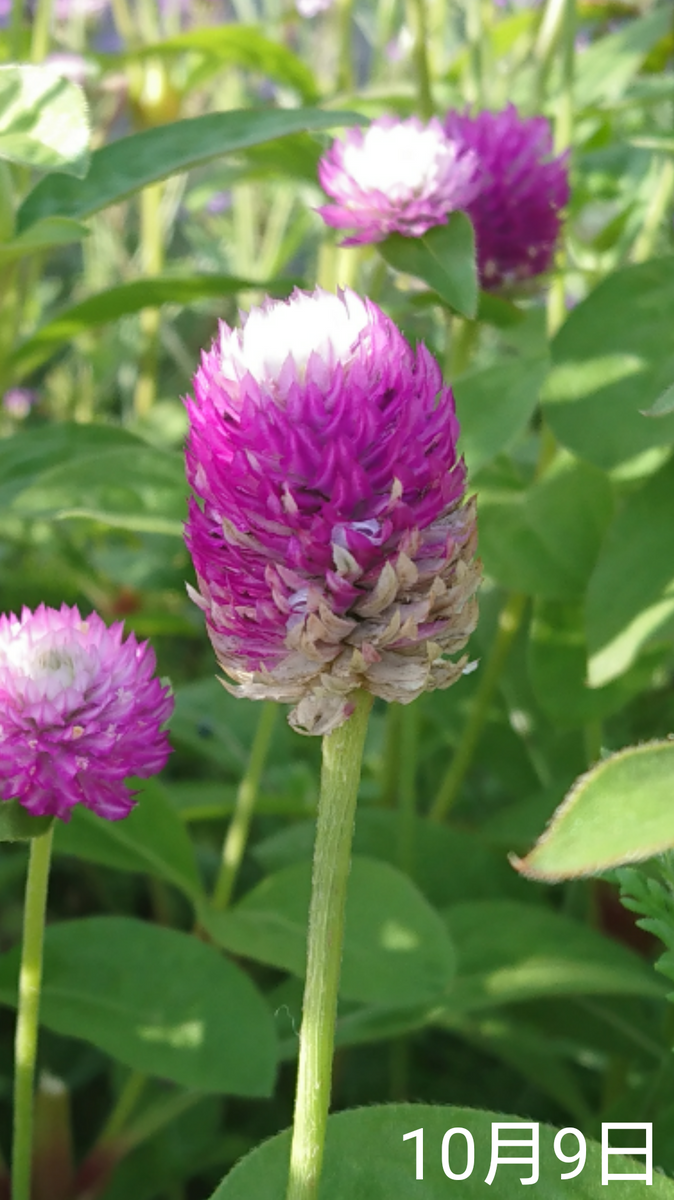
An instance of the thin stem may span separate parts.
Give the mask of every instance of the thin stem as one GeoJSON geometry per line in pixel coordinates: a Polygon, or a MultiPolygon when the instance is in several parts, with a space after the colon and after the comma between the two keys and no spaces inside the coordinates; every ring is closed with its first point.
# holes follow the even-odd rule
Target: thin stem
{"type": "MultiPolygon", "coordinates": [[[[148,414],[156,398],[158,359],[158,339],[161,316],[159,309],[144,309],[139,317],[144,343],[134,397],[134,406],[137,416],[143,417],[148,414]]],[[[143,273],[148,276],[156,276],[162,272],[164,257],[162,208],[163,184],[159,183],[145,188],[141,195],[141,256],[143,273]]]]}
{"type": "Polygon", "coordinates": [[[658,181],[655,187],[639,233],[634,243],[631,258],[634,263],[644,262],[651,258],[654,252],[660,227],[671,205],[674,194],[674,158],[668,156],[663,160],[658,181]]]}
{"type": "Polygon", "coordinates": [[[587,722],[584,727],[584,738],[586,757],[588,767],[593,766],[601,758],[603,734],[603,728],[601,719],[596,719],[587,722]]]}
{"type": "Polygon", "coordinates": [[[398,862],[401,869],[409,875],[413,875],[415,852],[415,825],[417,798],[416,786],[419,746],[419,707],[416,702],[403,708],[400,736],[400,751],[398,801],[398,862]]]}
{"type": "Polygon", "coordinates": [[[51,31],[53,18],[54,0],[38,0],[33,21],[31,43],[31,62],[40,64],[48,54],[51,35],[51,31]]]}
{"type": "Polygon", "coordinates": [[[246,771],[239,785],[233,817],[229,825],[223,846],[220,870],[213,894],[212,903],[214,908],[221,911],[227,907],[231,898],[245,850],[253,814],[278,712],[277,704],[269,701],[263,703],[246,771]]]}
{"type": "Polygon", "coordinates": [[[467,0],[466,13],[466,31],[469,54],[469,73],[467,91],[468,99],[478,107],[483,107],[484,97],[483,76],[484,36],[482,6],[482,0],[467,0]]]}
{"type": "Polygon", "coordinates": [[[335,9],[336,35],[336,42],[338,49],[338,56],[336,76],[336,93],[349,93],[354,90],[355,84],[353,65],[354,60],[353,51],[353,10],[354,0],[338,0],[335,9]]]}
{"type": "Polygon", "coordinates": [[[112,1141],[122,1132],[135,1108],[148,1081],[148,1077],[140,1071],[133,1070],[129,1074],[120,1092],[115,1105],[100,1136],[99,1141],[104,1142],[112,1141]]]}
{"type": "Polygon", "coordinates": [[[535,89],[537,107],[542,107],[544,101],[549,71],[562,30],[567,0],[548,0],[540,21],[536,42],[534,48],[534,56],[537,61],[537,71],[535,89]]]}
{"type": "Polygon", "coordinates": [[[419,111],[422,118],[427,121],[433,116],[434,110],[429,62],[428,57],[428,29],[426,5],[426,0],[408,0],[408,11],[410,24],[414,33],[413,59],[415,70],[419,111]]]}
{"type": "Polygon", "coordinates": [[[19,983],[18,1011],[15,1039],[15,1065],[12,1166],[12,1200],[30,1200],[31,1192],[34,1086],[37,1047],[45,918],[53,832],[53,823],[47,832],[31,840],[25,899],[22,950],[19,983]]]}
{"type": "MultiPolygon", "coordinates": [[[[561,16],[561,63],[562,85],[555,102],[556,115],[554,137],[556,153],[571,149],[573,137],[574,112],[575,39],[576,33],[576,0],[564,0],[564,7],[561,16]]],[[[567,248],[562,242],[557,258],[557,272],[552,282],[548,296],[547,313],[548,334],[552,338],[566,318],[566,301],[564,271],[567,261],[567,248]]]]}
{"type": "Polygon", "coordinates": [[[9,50],[10,60],[17,63],[21,57],[23,22],[24,8],[25,0],[12,0],[9,27],[9,50]]]}
{"type": "Polygon", "coordinates": [[[308,934],[307,963],[289,1180],[286,1200],[317,1200],[330,1100],[335,1023],[343,939],[346,899],[355,811],[368,718],[372,702],[371,695],[362,691],[356,694],[354,712],[347,721],[323,740],[323,763],[316,835],[308,934]]]}
{"type": "Polygon", "coordinates": [[[431,820],[442,821],[456,800],[462,783],[472,762],[489,711],[490,705],[505,666],[510,649],[521,623],[525,608],[526,596],[515,592],[506,602],[499,617],[496,637],[485,666],[477,692],[456,753],[443,779],[429,814],[431,820]]]}

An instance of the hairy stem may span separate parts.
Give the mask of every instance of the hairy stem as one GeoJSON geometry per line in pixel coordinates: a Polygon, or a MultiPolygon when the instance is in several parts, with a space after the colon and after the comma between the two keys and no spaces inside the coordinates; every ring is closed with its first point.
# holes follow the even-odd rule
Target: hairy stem
{"type": "Polygon", "coordinates": [[[296,1100],[288,1186],[286,1200],[317,1200],[331,1091],[334,1032],[342,952],[346,899],[355,811],[363,751],[372,696],[362,691],[356,695],[354,711],[348,721],[323,740],[323,763],[315,847],[308,935],[307,969],[303,1005],[296,1100]]]}

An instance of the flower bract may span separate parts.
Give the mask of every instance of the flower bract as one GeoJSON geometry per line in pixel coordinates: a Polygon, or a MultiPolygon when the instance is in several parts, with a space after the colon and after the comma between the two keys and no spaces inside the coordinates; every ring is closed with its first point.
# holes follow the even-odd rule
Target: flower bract
{"type": "Polygon", "coordinates": [[[194,493],[186,532],[200,591],[193,595],[205,612],[209,634],[230,691],[256,699],[274,699],[295,705],[290,722],[305,733],[328,733],[349,715],[351,694],[360,686],[385,699],[408,703],[426,689],[448,686],[461,674],[465,660],[456,664],[447,655],[463,646],[475,623],[479,567],[474,557],[476,534],[473,504],[464,502],[465,472],[456,450],[458,427],[451,390],[444,386],[438,364],[423,345],[414,349],[376,305],[348,290],[333,295],[318,289],[311,294],[296,291],[289,301],[269,301],[243,318],[242,329],[221,325],[218,339],[202,359],[188,406],[190,425],[186,468],[194,493]]]}
{"type": "Polygon", "coordinates": [[[25,607],[20,616],[0,615],[0,800],[17,799],[32,815],[54,815],[67,820],[74,805],[80,802],[97,814],[112,820],[126,816],[135,803],[123,780],[130,775],[150,776],[163,768],[171,748],[162,726],[174,708],[168,687],[155,676],[155,654],[147,642],[138,643],[133,633],[124,641],[121,622],[108,627],[95,612],[83,619],[77,608],[63,605],[59,611],[42,605],[33,612],[25,607]]]}
{"type": "Polygon", "coordinates": [[[433,226],[446,223],[449,213],[466,207],[477,190],[477,161],[474,153],[451,141],[436,118],[425,124],[414,117],[404,120],[383,116],[366,129],[356,128],[349,130],[344,141],[336,140],[320,161],[318,171],[320,183],[333,202],[319,209],[326,223],[337,228],[354,231],[344,244],[378,242],[393,233],[419,237],[433,226]]]}

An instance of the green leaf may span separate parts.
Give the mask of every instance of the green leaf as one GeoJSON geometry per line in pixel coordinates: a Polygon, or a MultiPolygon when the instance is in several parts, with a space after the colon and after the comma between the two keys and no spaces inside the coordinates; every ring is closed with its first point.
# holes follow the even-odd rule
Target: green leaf
{"type": "MultiPolygon", "coordinates": [[[[187,305],[203,299],[234,295],[243,290],[260,289],[272,296],[287,297],[298,280],[274,280],[267,282],[256,282],[226,275],[197,275],[193,276],[171,276],[141,279],[117,286],[92,296],[61,311],[15,350],[10,359],[10,365],[21,378],[33,371],[61,346],[67,344],[84,331],[121,317],[137,313],[148,307],[159,307],[165,304],[187,305]]],[[[15,245],[46,224],[61,223],[81,228],[74,222],[60,218],[52,218],[30,227],[25,235],[9,246],[15,245]]],[[[0,246],[0,263],[4,248],[0,246]]]]}
{"type": "Polygon", "coordinates": [[[469,473],[474,474],[501,451],[508,448],[527,424],[538,402],[540,390],[547,374],[548,364],[545,359],[538,357],[533,359],[523,358],[505,362],[460,376],[453,384],[453,388],[461,430],[460,448],[465,457],[469,473]]]}
{"type": "Polygon", "coordinates": [[[674,442],[674,413],[655,421],[645,421],[642,412],[657,401],[674,376],[674,349],[670,331],[674,316],[674,257],[663,257],[613,272],[571,312],[551,344],[552,369],[543,391],[546,418],[559,441],[579,456],[608,470],[652,447],[674,442]]]}
{"type": "Polygon", "coordinates": [[[560,727],[577,727],[589,721],[600,720],[619,709],[651,681],[653,664],[649,662],[644,668],[600,688],[590,688],[587,681],[588,661],[583,607],[578,603],[535,600],[528,649],[529,674],[538,702],[549,717],[560,727]]]}
{"type": "Polygon", "coordinates": [[[90,233],[87,227],[68,218],[53,217],[38,222],[16,238],[0,244],[0,266],[19,260],[32,254],[45,251],[81,240],[90,233]]]}
{"type": "MultiPolygon", "coordinates": [[[[258,1097],[272,1094],[276,1064],[276,1048],[272,1017],[263,999],[247,976],[212,947],[187,934],[122,917],[94,917],[47,926],[45,939],[44,976],[40,1013],[42,1024],[58,1033],[86,1040],[132,1068],[198,1090],[258,1097]]],[[[19,947],[0,957],[0,1003],[16,1007],[19,947]]]]}
{"type": "Polygon", "coordinates": [[[648,52],[669,33],[671,24],[666,5],[646,15],[630,21],[616,32],[599,38],[579,55],[574,86],[574,101],[578,108],[604,103],[609,105],[620,97],[639,70],[648,52]]]}
{"type": "MultiPolygon", "coordinates": [[[[418,818],[414,821],[408,874],[432,906],[441,907],[461,900],[489,898],[511,894],[521,895],[526,887],[510,868],[503,854],[495,852],[483,842],[478,834],[466,829],[418,818]]],[[[353,847],[353,855],[377,859],[396,867],[400,862],[399,821],[397,812],[361,807],[356,816],[353,847]]],[[[253,856],[267,873],[280,870],[294,863],[311,860],[315,835],[315,820],[294,823],[253,846],[253,856]]]]}
{"type": "Polygon", "coordinates": [[[550,825],[531,852],[516,865],[528,877],[550,881],[593,875],[622,864],[640,861],[674,847],[674,744],[670,742],[655,742],[623,750],[600,763],[579,780],[554,815],[550,825]]]}
{"type": "Polygon", "coordinates": [[[326,112],[316,109],[284,109],[280,110],[247,110],[213,113],[168,124],[122,138],[94,151],[87,177],[80,181],[57,178],[45,179],[28,195],[17,215],[18,228],[22,230],[44,217],[58,215],[81,219],[122,200],[152,183],[192,169],[220,156],[288,134],[301,131],[330,129],[338,126],[367,123],[355,113],[326,112]]]}
{"type": "Polygon", "coordinates": [[[480,549],[487,574],[507,589],[549,599],[572,600],[583,595],[613,509],[613,497],[610,482],[605,474],[589,464],[560,455],[544,477],[526,490],[515,488],[498,490],[485,487],[479,496],[480,549]]]}
{"type": "MultiPolygon", "coordinates": [[[[531,1118],[443,1105],[388,1104],[344,1111],[329,1116],[319,1200],[446,1200],[453,1188],[466,1200],[484,1200],[492,1152],[492,1125],[501,1122],[531,1122],[531,1118]],[[457,1185],[443,1171],[441,1152],[445,1132],[454,1128],[469,1130],[475,1146],[475,1165],[470,1177],[457,1185]],[[423,1129],[423,1181],[416,1179],[417,1139],[402,1140],[417,1129],[423,1129]]],[[[287,1184],[291,1132],[287,1130],[253,1150],[231,1170],[209,1200],[280,1200],[287,1184]]],[[[554,1153],[555,1127],[540,1124],[540,1181],[532,1192],[549,1200],[562,1200],[572,1194],[574,1200],[604,1200],[607,1186],[602,1186],[602,1154],[600,1146],[588,1139],[586,1165],[570,1187],[568,1181],[560,1181],[560,1175],[574,1169],[554,1153]]],[[[499,1165],[488,1193],[497,1200],[522,1200],[522,1182],[532,1175],[530,1166],[515,1163],[518,1156],[526,1158],[527,1152],[518,1150],[511,1165],[499,1165]]],[[[644,1182],[618,1179],[610,1182],[610,1195],[617,1200],[643,1200],[644,1182]]],[[[674,1200],[674,1182],[655,1171],[649,1193],[651,1200],[674,1200]]],[[[458,1134],[451,1140],[450,1167],[457,1174],[466,1169],[466,1139],[458,1134]]],[[[632,1173],[643,1176],[643,1165],[636,1160],[611,1155],[611,1173],[618,1175],[632,1173]]],[[[503,1140],[528,1137],[526,1127],[520,1134],[512,1130],[502,1132],[503,1140]]],[[[566,1155],[575,1154],[576,1140],[570,1137],[561,1148],[566,1155]]],[[[634,1132],[627,1131],[628,1145],[634,1145],[634,1132]]],[[[502,1160],[509,1153],[501,1151],[502,1160]]]]}
{"type": "Polygon", "coordinates": [[[54,819],[50,816],[33,816],[16,800],[0,800],[0,842],[7,842],[26,841],[43,834],[49,829],[54,819]]]}
{"type": "Polygon", "coordinates": [[[589,679],[591,686],[600,686],[617,677],[631,665],[645,644],[667,630],[674,612],[674,461],[670,461],[638,491],[629,497],[609,528],[588,588],[586,614],[589,660],[589,679]]]}
{"type": "MultiPolygon", "coordinates": [[[[219,64],[235,65],[264,74],[270,78],[294,88],[307,103],[315,103],[320,96],[316,81],[309,67],[296,55],[284,45],[270,40],[256,26],[224,25],[223,26],[194,29],[163,41],[145,46],[124,55],[126,61],[172,57],[188,52],[201,54],[219,64]]],[[[119,56],[115,55],[109,61],[119,68],[119,56]]]]}
{"type": "Polygon", "coordinates": [[[477,315],[478,291],[474,236],[472,225],[467,215],[458,211],[450,214],[447,224],[435,226],[422,236],[417,238],[393,234],[376,246],[386,262],[398,271],[418,277],[437,293],[443,302],[461,315],[471,319],[477,315]]]}
{"type": "Polygon", "coordinates": [[[445,911],[444,915],[456,947],[457,972],[447,1005],[448,1012],[471,1012],[483,1008],[563,995],[621,994],[662,997],[667,990],[651,967],[630,950],[590,928],[546,907],[505,899],[470,902],[455,905],[445,911]]]}
{"type": "Polygon", "coordinates": [[[136,440],[136,446],[114,446],[94,454],[80,456],[74,461],[66,459],[61,465],[46,469],[12,500],[12,511],[18,515],[54,519],[85,518],[128,530],[171,535],[182,539],[186,489],[182,456],[136,440]]]}
{"type": "Polygon", "coordinates": [[[98,424],[81,425],[68,422],[60,422],[16,433],[10,438],[0,440],[0,510],[9,508],[24,491],[30,488],[48,471],[67,461],[71,471],[79,459],[94,457],[107,450],[118,447],[127,451],[147,446],[144,442],[120,428],[98,424]]]}
{"type": "Polygon", "coordinates": [[[42,66],[11,65],[0,67],[0,157],[15,163],[45,171],[57,171],[83,178],[88,166],[89,127],[86,102],[82,89],[58,75],[54,70],[42,66]]]}
{"type": "MultiPolygon", "coordinates": [[[[346,999],[401,1006],[422,1003],[442,995],[449,986],[454,966],[452,944],[440,917],[403,873],[385,863],[354,857],[349,880],[344,954],[339,993],[346,999]]],[[[232,952],[288,970],[301,977],[305,969],[307,921],[311,886],[311,865],[302,863],[268,877],[227,913],[201,912],[201,920],[217,943],[232,952]]]]}
{"type": "Polygon", "coordinates": [[[183,824],[158,780],[136,781],[140,789],[136,806],[127,818],[119,821],[104,820],[81,805],[76,807],[69,823],[58,822],[54,846],[55,853],[66,854],[125,871],[140,872],[171,882],[194,901],[202,899],[203,891],[196,864],[193,847],[183,824]]]}

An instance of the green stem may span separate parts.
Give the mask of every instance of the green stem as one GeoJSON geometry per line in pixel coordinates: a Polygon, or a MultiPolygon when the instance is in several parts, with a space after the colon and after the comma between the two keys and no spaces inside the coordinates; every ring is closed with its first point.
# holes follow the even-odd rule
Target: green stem
{"type": "Polygon", "coordinates": [[[106,1142],[113,1141],[122,1132],[135,1108],[148,1081],[148,1077],[140,1071],[133,1070],[129,1074],[120,1092],[116,1103],[100,1136],[99,1142],[106,1142]]]}
{"type": "MultiPolygon", "coordinates": [[[[146,309],[141,312],[140,321],[144,344],[134,396],[134,407],[137,416],[142,418],[148,414],[156,398],[158,361],[158,341],[161,315],[159,309],[146,309]]],[[[163,267],[164,253],[161,203],[163,194],[163,183],[158,183],[145,188],[141,195],[141,256],[143,273],[148,276],[160,275],[163,267]]]]}
{"type": "Polygon", "coordinates": [[[587,722],[584,727],[584,738],[586,757],[588,767],[592,766],[600,760],[602,751],[603,729],[602,722],[599,718],[587,722]]]}
{"type": "Polygon", "coordinates": [[[479,108],[483,106],[484,101],[483,70],[484,41],[482,5],[482,0],[467,0],[466,15],[466,32],[469,54],[469,73],[467,91],[467,95],[470,102],[479,108]]]}
{"type": "Polygon", "coordinates": [[[285,1200],[317,1200],[330,1101],[335,1022],[342,951],[346,899],[355,811],[368,718],[372,702],[371,694],[362,691],[356,694],[354,712],[346,722],[323,740],[323,763],[316,835],[308,934],[307,963],[289,1180],[285,1200]]]}
{"type": "Polygon", "coordinates": [[[48,54],[51,35],[51,31],[53,18],[54,0],[38,0],[37,6],[33,21],[31,43],[31,62],[40,64],[48,54]]]}
{"type": "Polygon", "coordinates": [[[434,106],[428,57],[428,29],[426,5],[426,0],[408,0],[408,18],[414,35],[413,58],[415,69],[418,99],[418,106],[421,117],[425,120],[429,120],[434,114],[434,106]]]}
{"type": "Polygon", "coordinates": [[[341,93],[350,93],[354,90],[355,84],[353,68],[353,10],[354,0],[338,0],[335,7],[336,39],[338,50],[338,56],[336,78],[336,92],[341,93]]]}
{"type": "Polygon", "coordinates": [[[9,28],[9,50],[10,60],[17,63],[21,58],[23,23],[24,8],[25,0],[12,0],[9,28]]]}
{"type": "Polygon", "coordinates": [[[521,594],[514,592],[506,602],[499,617],[497,634],[489,656],[457,751],[444,777],[429,814],[432,820],[441,821],[455,802],[462,783],[472,762],[493,698],[506,663],[509,652],[522,620],[527,599],[521,594]]]}
{"type": "MultiPolygon", "coordinates": [[[[555,149],[557,153],[571,148],[573,138],[574,112],[575,41],[576,31],[576,0],[564,0],[564,7],[561,16],[561,63],[562,85],[559,93],[555,100],[555,149]]],[[[551,338],[562,325],[566,317],[566,301],[564,272],[568,258],[566,246],[563,241],[557,257],[557,272],[552,282],[548,296],[547,313],[548,334],[551,338]]]]}
{"type": "Polygon", "coordinates": [[[215,909],[222,911],[229,905],[247,842],[253,814],[279,708],[274,702],[263,702],[247,768],[238,789],[234,813],[224,842],[220,870],[213,894],[212,904],[215,909]]]}
{"type": "Polygon", "coordinates": [[[15,1065],[12,1166],[12,1200],[30,1200],[31,1192],[34,1086],[38,1031],[44,931],[53,831],[53,823],[47,832],[31,840],[25,899],[22,950],[19,983],[18,1011],[15,1040],[15,1065]]]}
{"type": "Polygon", "coordinates": [[[537,108],[541,108],[544,104],[548,78],[551,64],[560,38],[567,4],[567,0],[547,0],[540,22],[534,52],[534,57],[537,62],[537,69],[535,86],[536,104],[537,108]]]}
{"type": "Polygon", "coordinates": [[[413,876],[415,852],[416,784],[419,748],[419,707],[416,702],[403,708],[400,735],[400,751],[398,797],[398,862],[401,869],[408,875],[413,876]]]}
{"type": "Polygon", "coordinates": [[[674,194],[674,158],[668,156],[663,160],[658,181],[655,187],[640,231],[634,243],[631,258],[634,263],[644,262],[651,258],[654,252],[660,227],[671,205],[674,194]]]}

